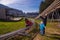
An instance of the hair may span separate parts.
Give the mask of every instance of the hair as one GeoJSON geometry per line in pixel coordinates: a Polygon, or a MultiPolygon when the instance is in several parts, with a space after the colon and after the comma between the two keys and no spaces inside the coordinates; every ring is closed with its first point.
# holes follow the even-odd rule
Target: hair
{"type": "Polygon", "coordinates": [[[26,21],[29,19],[25,18],[25,22],[26,21]]]}
{"type": "Polygon", "coordinates": [[[39,22],[42,23],[43,23],[43,21],[39,22]]]}

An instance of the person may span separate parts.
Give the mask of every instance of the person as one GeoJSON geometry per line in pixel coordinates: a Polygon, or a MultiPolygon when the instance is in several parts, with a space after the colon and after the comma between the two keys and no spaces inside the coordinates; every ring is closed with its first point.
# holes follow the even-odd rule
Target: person
{"type": "Polygon", "coordinates": [[[45,26],[43,22],[41,21],[40,25],[39,23],[40,30],[40,34],[43,35],[45,34],[45,26]]]}
{"type": "Polygon", "coordinates": [[[47,16],[43,17],[40,17],[42,20],[45,26],[46,26],[47,22],[47,16]]]}
{"type": "Polygon", "coordinates": [[[28,27],[28,29],[34,24],[29,20],[26,18],[25,19],[26,27],[28,27]]]}

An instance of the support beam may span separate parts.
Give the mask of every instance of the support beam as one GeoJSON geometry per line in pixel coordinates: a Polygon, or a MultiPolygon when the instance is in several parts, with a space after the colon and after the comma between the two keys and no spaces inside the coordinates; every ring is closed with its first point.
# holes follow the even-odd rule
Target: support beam
{"type": "Polygon", "coordinates": [[[45,17],[46,16],[57,9],[59,6],[60,8],[60,0],[55,0],[48,8],[43,11],[40,15],[35,18],[36,19],[38,19],[40,16],[45,17]]]}

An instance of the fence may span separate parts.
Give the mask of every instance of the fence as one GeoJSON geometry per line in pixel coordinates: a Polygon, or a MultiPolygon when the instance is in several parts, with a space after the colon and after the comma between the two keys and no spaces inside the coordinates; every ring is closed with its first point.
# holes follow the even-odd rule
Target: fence
{"type": "MultiPolygon", "coordinates": [[[[37,30],[37,25],[33,25],[33,26],[21,29],[10,33],[5,34],[0,36],[0,40],[15,40],[19,39],[24,40],[22,39],[27,40],[31,40],[36,36],[38,32],[37,33],[38,28],[37,30]],[[17,37],[18,37],[18,38],[17,39],[17,37]]],[[[34,22],[34,24],[35,24],[35,23],[34,22]]],[[[36,24],[37,24],[37,23],[36,22],[36,24]]]]}

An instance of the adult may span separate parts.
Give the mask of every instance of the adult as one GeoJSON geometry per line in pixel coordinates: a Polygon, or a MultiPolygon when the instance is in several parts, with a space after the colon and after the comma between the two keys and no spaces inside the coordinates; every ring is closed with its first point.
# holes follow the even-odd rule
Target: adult
{"type": "Polygon", "coordinates": [[[31,21],[26,18],[25,19],[26,27],[30,28],[33,24],[31,21]]]}

